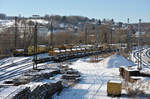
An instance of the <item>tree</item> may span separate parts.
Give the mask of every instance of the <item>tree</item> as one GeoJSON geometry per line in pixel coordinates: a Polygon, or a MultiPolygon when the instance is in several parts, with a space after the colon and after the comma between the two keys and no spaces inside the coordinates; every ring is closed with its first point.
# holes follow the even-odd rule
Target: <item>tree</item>
{"type": "Polygon", "coordinates": [[[6,17],[6,15],[2,13],[0,13],[0,19],[5,19],[6,17]]]}
{"type": "Polygon", "coordinates": [[[98,25],[101,25],[101,20],[99,18],[98,23],[98,25]]]}
{"type": "Polygon", "coordinates": [[[66,23],[67,19],[66,16],[63,16],[61,22],[66,23]]]}

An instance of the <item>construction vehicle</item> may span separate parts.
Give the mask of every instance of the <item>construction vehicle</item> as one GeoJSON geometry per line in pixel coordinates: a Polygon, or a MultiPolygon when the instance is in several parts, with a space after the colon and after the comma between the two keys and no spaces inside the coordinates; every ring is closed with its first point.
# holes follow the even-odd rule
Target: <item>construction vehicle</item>
{"type": "MultiPolygon", "coordinates": [[[[16,56],[30,56],[35,54],[34,51],[34,46],[30,46],[26,49],[28,50],[22,49],[17,49],[13,50],[13,55],[16,56]]],[[[36,54],[46,53],[48,50],[47,46],[45,45],[38,45],[37,49],[37,53],[36,54]]]]}
{"type": "Polygon", "coordinates": [[[107,95],[110,96],[121,96],[122,84],[122,82],[120,81],[115,80],[117,81],[114,80],[109,80],[107,83],[107,95]]]}
{"type": "Polygon", "coordinates": [[[13,55],[16,56],[20,56],[24,55],[24,49],[16,49],[14,50],[13,51],[13,55]]]}

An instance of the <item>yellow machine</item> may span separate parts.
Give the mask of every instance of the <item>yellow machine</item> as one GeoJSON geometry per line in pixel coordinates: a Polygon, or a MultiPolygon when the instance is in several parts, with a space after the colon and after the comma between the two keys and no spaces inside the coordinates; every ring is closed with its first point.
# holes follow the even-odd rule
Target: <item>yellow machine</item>
{"type": "Polygon", "coordinates": [[[107,83],[107,95],[110,96],[120,96],[121,95],[122,85],[121,81],[119,81],[109,80],[107,83]]]}
{"type": "Polygon", "coordinates": [[[73,53],[72,52],[72,50],[70,49],[66,49],[66,53],[69,54],[73,53]]]}
{"type": "Polygon", "coordinates": [[[104,44],[103,44],[100,46],[104,49],[108,49],[110,46],[106,43],[104,44]]]}
{"type": "Polygon", "coordinates": [[[38,51],[38,53],[42,53],[47,52],[47,48],[48,50],[47,46],[43,45],[38,45],[37,53],[38,51]]]}
{"type": "Polygon", "coordinates": [[[65,48],[68,49],[72,49],[73,45],[65,45],[65,48]]]}
{"type": "Polygon", "coordinates": [[[57,48],[60,50],[65,50],[67,48],[63,45],[59,45],[57,48]]]}
{"type": "MultiPolygon", "coordinates": [[[[13,50],[13,55],[16,56],[30,55],[33,55],[34,53],[34,46],[29,46],[26,51],[23,49],[17,49],[13,50]]],[[[38,45],[37,50],[37,54],[47,52],[47,46],[43,45],[38,45]]]]}
{"type": "MultiPolygon", "coordinates": [[[[47,46],[43,45],[38,45],[37,50],[37,54],[47,52],[47,46]]],[[[30,55],[34,54],[34,46],[30,46],[29,45],[27,54],[30,55]]]]}
{"type": "Polygon", "coordinates": [[[27,55],[30,55],[34,53],[34,46],[29,46],[28,48],[27,55]]]}
{"type": "Polygon", "coordinates": [[[62,53],[58,50],[50,50],[49,53],[50,56],[52,56],[62,53]]]}
{"type": "Polygon", "coordinates": [[[15,49],[14,51],[13,49],[13,54],[17,56],[17,55],[20,56],[18,55],[23,55],[24,53],[24,49],[15,49]]]}

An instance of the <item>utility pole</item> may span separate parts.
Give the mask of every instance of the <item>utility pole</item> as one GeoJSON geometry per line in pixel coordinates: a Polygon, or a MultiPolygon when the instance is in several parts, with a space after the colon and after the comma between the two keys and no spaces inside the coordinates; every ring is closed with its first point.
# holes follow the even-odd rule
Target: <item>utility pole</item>
{"type": "Polygon", "coordinates": [[[111,30],[111,40],[110,38],[111,41],[110,42],[112,46],[112,37],[113,27],[111,30]]]}
{"type": "Polygon", "coordinates": [[[48,24],[48,32],[50,32],[49,44],[49,48],[52,49],[53,49],[53,23],[51,18],[51,21],[49,16],[48,21],[49,21],[48,24]]]}
{"type": "Polygon", "coordinates": [[[35,23],[34,32],[34,60],[33,69],[37,69],[37,62],[36,64],[37,58],[37,23],[35,23]]]}
{"type": "MultiPolygon", "coordinates": [[[[99,34],[97,33],[99,33],[98,29],[100,29],[97,27],[100,27],[98,26],[102,24],[96,24],[95,27],[95,31],[96,29],[95,33],[96,45],[95,43],[96,47],[96,51],[97,50],[99,43],[99,34]]],[[[95,57],[95,61],[98,61],[98,54],[96,54],[95,57]]]]}
{"type": "Polygon", "coordinates": [[[115,30],[114,26],[112,26],[111,31],[111,41],[110,42],[112,46],[113,41],[112,37],[113,33],[114,29],[115,30]]]}
{"type": "Polygon", "coordinates": [[[130,41],[131,37],[130,39],[131,33],[130,34],[131,30],[130,31],[131,28],[129,24],[129,17],[127,20],[128,24],[128,28],[127,41],[127,51],[128,53],[131,49],[131,39],[130,41]]]}
{"type": "Polygon", "coordinates": [[[51,30],[51,34],[50,39],[51,37],[50,41],[51,39],[51,44],[52,50],[54,46],[53,45],[53,20],[51,20],[51,25],[50,23],[51,30]]]}
{"type": "Polygon", "coordinates": [[[85,25],[85,44],[87,44],[88,38],[88,32],[87,25],[85,25]]]}
{"type": "Polygon", "coordinates": [[[138,53],[139,51],[138,58],[139,56],[138,61],[138,69],[141,70],[142,68],[142,61],[141,54],[142,46],[140,41],[141,39],[141,19],[139,19],[138,30],[138,53]]]}
{"type": "Polygon", "coordinates": [[[18,30],[18,26],[17,28],[18,24],[17,23],[18,19],[19,18],[15,17],[15,35],[14,46],[16,50],[17,46],[17,40],[18,30]]]}
{"type": "Polygon", "coordinates": [[[23,19],[24,23],[23,22],[24,26],[24,35],[23,40],[24,44],[23,42],[25,54],[27,51],[27,47],[26,44],[27,46],[26,42],[27,44],[26,39],[27,28],[26,21],[27,20],[23,19]]]}
{"type": "Polygon", "coordinates": [[[98,35],[99,37],[98,32],[98,25],[96,23],[95,28],[96,32],[95,30],[96,43],[96,45],[97,47],[99,43],[99,39],[98,35]]]}
{"type": "Polygon", "coordinates": [[[129,25],[129,19],[128,17],[127,22],[129,25]]]}

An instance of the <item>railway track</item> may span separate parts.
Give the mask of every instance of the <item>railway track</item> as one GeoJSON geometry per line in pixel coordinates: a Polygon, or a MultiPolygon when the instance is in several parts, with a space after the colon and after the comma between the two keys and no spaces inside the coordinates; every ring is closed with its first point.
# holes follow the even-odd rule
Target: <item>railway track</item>
{"type": "Polygon", "coordinates": [[[150,59],[150,47],[146,52],[147,57],[149,57],[150,59]]]}
{"type": "Polygon", "coordinates": [[[0,77],[0,81],[1,81],[14,77],[23,73],[27,70],[31,69],[32,67],[33,62],[29,62],[29,63],[21,65],[18,67],[12,70],[10,70],[1,74],[0,77]]]}
{"type": "Polygon", "coordinates": [[[0,71],[4,71],[9,68],[19,65],[26,63],[32,60],[28,58],[20,61],[14,62],[9,63],[11,64],[6,65],[4,64],[0,66],[0,71]]]}
{"type": "MultiPolygon", "coordinates": [[[[134,58],[138,61],[139,60],[139,51],[136,51],[133,53],[134,58]]],[[[144,60],[143,60],[143,58],[142,58],[142,63],[145,66],[149,68],[150,68],[150,65],[149,62],[146,61],[144,60]]],[[[144,50],[148,49],[145,53],[142,54],[145,54],[146,56],[149,57],[149,56],[147,56],[147,53],[150,53],[150,49],[147,48],[146,49],[141,49],[141,52],[144,52],[144,50]]],[[[142,57],[144,57],[142,56],[142,57]]]]}

